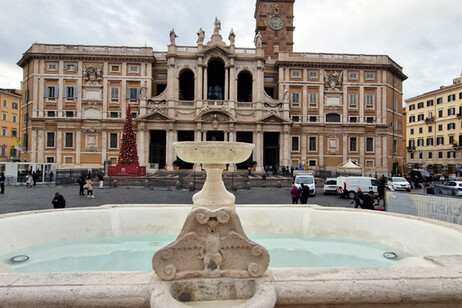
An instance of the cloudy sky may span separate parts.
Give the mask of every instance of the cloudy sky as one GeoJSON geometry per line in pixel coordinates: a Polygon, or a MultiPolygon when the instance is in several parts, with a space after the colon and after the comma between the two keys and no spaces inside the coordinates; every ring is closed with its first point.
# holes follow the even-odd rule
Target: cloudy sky
{"type": "MultiPolygon", "coordinates": [[[[16,64],[26,50],[34,43],[133,46],[148,46],[157,51],[166,51],[169,40],[169,30],[174,27],[177,36],[176,45],[196,45],[196,33],[201,26],[206,31],[206,42],[212,33],[215,16],[222,21],[222,34],[226,41],[232,27],[236,35],[236,47],[253,47],[255,0],[59,0],[0,0],[0,19],[2,23],[0,30],[0,88],[18,88],[22,75],[21,70],[16,64]]],[[[409,98],[451,83],[453,78],[460,76],[462,69],[462,6],[459,0],[296,0],[294,10],[295,19],[294,52],[352,53],[357,54],[386,54],[403,67],[408,79],[404,85],[404,97],[409,98]]]]}

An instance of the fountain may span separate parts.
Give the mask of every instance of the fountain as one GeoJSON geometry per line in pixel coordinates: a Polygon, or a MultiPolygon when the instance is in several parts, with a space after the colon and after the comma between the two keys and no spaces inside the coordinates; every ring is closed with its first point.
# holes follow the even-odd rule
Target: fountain
{"type": "MultiPolygon", "coordinates": [[[[205,307],[305,307],[335,307],[460,307],[462,300],[462,227],[429,219],[390,213],[344,208],[332,208],[310,205],[235,205],[233,195],[225,190],[220,174],[227,164],[245,160],[251,153],[252,145],[233,143],[175,143],[178,156],[184,160],[202,164],[207,173],[207,180],[202,191],[194,196],[192,210],[190,205],[107,205],[96,208],[80,208],[13,213],[0,216],[0,256],[9,256],[0,260],[0,295],[2,307],[205,307]],[[152,258],[153,271],[30,273],[17,274],[11,262],[33,262],[34,257],[10,254],[35,245],[82,239],[106,238],[140,234],[178,234],[177,238],[156,252],[152,258]],[[288,234],[292,236],[359,239],[398,248],[411,256],[406,258],[396,258],[390,267],[302,267],[268,268],[269,256],[266,249],[248,238],[243,229],[249,233],[288,234]]],[[[396,253],[388,250],[383,252],[385,258],[396,257],[396,253]]],[[[293,252],[301,247],[293,247],[293,252]]]]}

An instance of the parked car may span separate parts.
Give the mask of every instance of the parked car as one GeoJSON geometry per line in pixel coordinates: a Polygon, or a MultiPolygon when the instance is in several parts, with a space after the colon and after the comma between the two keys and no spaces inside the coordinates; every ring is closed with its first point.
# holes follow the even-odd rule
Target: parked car
{"type": "Polygon", "coordinates": [[[356,197],[356,192],[358,187],[361,187],[362,191],[366,193],[370,191],[373,191],[375,195],[378,195],[378,188],[379,184],[380,184],[378,180],[372,177],[350,176],[352,177],[337,177],[337,194],[342,197],[353,199],[356,197]]]}
{"type": "Polygon", "coordinates": [[[324,190],[324,194],[336,194],[337,192],[337,178],[326,178],[323,189],[324,190]]]}
{"type": "Polygon", "coordinates": [[[462,196],[462,181],[449,181],[444,185],[447,186],[452,187],[456,189],[457,189],[457,194],[458,196],[462,196]]]}
{"type": "Polygon", "coordinates": [[[409,191],[411,190],[411,186],[409,182],[403,177],[389,177],[386,186],[386,188],[392,191],[409,191]]]}
{"type": "Polygon", "coordinates": [[[313,174],[307,173],[300,173],[296,175],[294,183],[299,189],[302,182],[303,184],[308,186],[310,192],[310,196],[315,196],[316,192],[315,186],[316,182],[313,174]]]}

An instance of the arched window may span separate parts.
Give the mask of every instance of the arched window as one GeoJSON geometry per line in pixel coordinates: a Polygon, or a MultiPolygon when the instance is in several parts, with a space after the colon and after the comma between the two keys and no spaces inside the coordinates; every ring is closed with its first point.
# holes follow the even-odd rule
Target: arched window
{"type": "Polygon", "coordinates": [[[341,122],[340,119],[340,115],[335,113],[330,113],[326,115],[326,122],[341,122]]]}
{"type": "Polygon", "coordinates": [[[194,74],[191,70],[187,69],[181,72],[179,78],[179,100],[186,100],[190,101],[194,100],[194,74]]]}
{"type": "Polygon", "coordinates": [[[224,100],[224,87],[225,73],[224,64],[221,59],[213,59],[208,63],[207,74],[207,85],[208,83],[207,99],[218,100],[224,100]]]}
{"type": "Polygon", "coordinates": [[[243,71],[239,73],[238,78],[237,90],[238,102],[251,102],[252,100],[252,75],[247,71],[243,71]]]}

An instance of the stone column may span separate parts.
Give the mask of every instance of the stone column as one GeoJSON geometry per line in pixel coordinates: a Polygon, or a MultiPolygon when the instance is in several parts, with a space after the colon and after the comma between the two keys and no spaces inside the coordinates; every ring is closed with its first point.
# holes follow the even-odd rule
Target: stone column
{"type": "Polygon", "coordinates": [[[359,139],[359,146],[360,162],[359,160],[360,165],[365,166],[365,138],[364,136],[360,136],[359,139]]]}
{"type": "Polygon", "coordinates": [[[382,149],[382,166],[386,171],[388,174],[388,155],[387,151],[388,143],[388,137],[386,134],[382,139],[383,148],[382,149]]]}
{"type": "Polygon", "coordinates": [[[149,168],[148,163],[146,160],[145,151],[145,129],[143,126],[142,128],[140,127],[137,132],[136,135],[136,140],[138,148],[138,152],[139,160],[141,166],[147,166],[147,168],[149,168]]]}
{"type": "Polygon", "coordinates": [[[40,130],[36,133],[38,134],[36,152],[37,153],[36,160],[38,162],[45,162],[44,156],[45,142],[45,132],[44,130],[40,130]]]}
{"type": "Polygon", "coordinates": [[[63,137],[63,133],[62,129],[57,129],[56,134],[56,163],[61,164],[62,162],[62,151],[63,137]]]}
{"type": "Polygon", "coordinates": [[[319,155],[319,166],[324,166],[324,136],[323,134],[320,134],[318,135],[319,147],[318,151],[319,155]]]}
{"type": "Polygon", "coordinates": [[[343,161],[341,162],[345,162],[348,158],[348,153],[349,147],[348,140],[348,136],[347,134],[343,134],[343,151],[343,158],[342,156],[343,161]]]}
{"type": "Polygon", "coordinates": [[[229,67],[225,67],[225,81],[224,96],[224,100],[227,101],[229,100],[229,95],[228,95],[230,87],[229,83],[229,79],[228,74],[229,76],[229,67]]]}
{"type": "MultiPolygon", "coordinates": [[[[105,159],[106,161],[107,149],[108,145],[107,140],[107,130],[106,132],[103,128],[101,135],[102,141],[101,161],[101,164],[105,165],[104,164],[105,159]]],[[[138,142],[137,140],[137,144],[139,144],[138,142]]]]}
{"type": "MultiPolygon", "coordinates": [[[[195,94],[196,98],[196,100],[202,100],[203,98],[203,91],[202,87],[203,83],[203,67],[202,65],[198,65],[196,72],[195,80],[196,88],[195,94]]],[[[201,58],[197,61],[201,62],[202,59],[201,58]]]]}
{"type": "Polygon", "coordinates": [[[39,160],[38,159],[38,154],[37,156],[38,146],[37,131],[36,129],[32,129],[31,132],[31,137],[30,152],[31,161],[42,162],[44,162],[39,160]]]}
{"type": "Polygon", "coordinates": [[[237,91],[236,76],[236,72],[234,63],[234,59],[230,59],[229,78],[230,89],[230,93],[229,100],[235,102],[233,101],[237,101],[237,91]]]}
{"type": "Polygon", "coordinates": [[[283,157],[282,164],[279,165],[285,165],[283,166],[289,165],[290,149],[289,139],[290,137],[290,128],[288,125],[284,125],[283,142],[283,152],[282,159],[283,157]]]}
{"type": "Polygon", "coordinates": [[[307,157],[307,136],[302,130],[302,132],[300,136],[301,149],[300,147],[301,158],[300,156],[301,161],[306,161],[307,157]]]}
{"type": "Polygon", "coordinates": [[[364,115],[365,97],[364,86],[360,86],[359,97],[359,121],[360,123],[364,123],[364,115]]]}
{"type": "Polygon", "coordinates": [[[261,124],[257,124],[256,132],[255,130],[253,138],[255,141],[254,159],[257,163],[256,170],[258,172],[260,172],[264,170],[263,161],[263,133],[261,130],[261,124]]]}
{"type": "Polygon", "coordinates": [[[81,162],[81,136],[82,138],[81,130],[77,130],[76,133],[76,160],[75,162],[78,166],[81,162]]]}
{"type": "Polygon", "coordinates": [[[382,163],[381,159],[382,153],[382,137],[381,135],[377,135],[375,139],[375,167],[378,168],[382,167],[382,163]]]}
{"type": "Polygon", "coordinates": [[[207,100],[208,83],[207,76],[208,70],[207,66],[204,66],[203,73],[203,82],[204,86],[203,87],[203,100],[207,100]]]}

